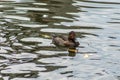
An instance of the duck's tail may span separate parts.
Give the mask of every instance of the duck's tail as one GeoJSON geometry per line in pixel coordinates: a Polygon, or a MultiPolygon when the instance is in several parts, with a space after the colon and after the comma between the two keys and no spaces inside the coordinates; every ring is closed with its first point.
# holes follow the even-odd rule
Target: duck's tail
{"type": "Polygon", "coordinates": [[[58,36],[54,34],[50,35],[52,36],[52,40],[51,44],[55,44],[55,38],[58,36]]]}
{"type": "Polygon", "coordinates": [[[58,36],[54,34],[50,35],[53,37],[51,38],[56,38],[58,36]]]}

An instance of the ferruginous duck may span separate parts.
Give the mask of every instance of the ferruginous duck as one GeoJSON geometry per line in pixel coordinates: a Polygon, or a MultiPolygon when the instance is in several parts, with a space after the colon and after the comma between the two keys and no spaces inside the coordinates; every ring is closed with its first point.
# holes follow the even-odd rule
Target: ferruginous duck
{"type": "Polygon", "coordinates": [[[55,34],[53,35],[52,36],[52,43],[56,45],[57,46],[62,46],[70,48],[75,48],[79,46],[80,45],[79,42],[76,41],[76,35],[74,31],[70,31],[72,32],[69,32],[68,37],[63,35],[56,36],[55,34]]]}

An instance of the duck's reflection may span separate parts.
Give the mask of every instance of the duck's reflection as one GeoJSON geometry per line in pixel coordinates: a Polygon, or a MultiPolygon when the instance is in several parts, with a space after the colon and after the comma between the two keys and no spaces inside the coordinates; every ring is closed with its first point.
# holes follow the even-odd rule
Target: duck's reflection
{"type": "Polygon", "coordinates": [[[77,55],[75,54],[79,51],[75,48],[69,48],[68,51],[69,52],[68,56],[73,57],[77,55]]]}

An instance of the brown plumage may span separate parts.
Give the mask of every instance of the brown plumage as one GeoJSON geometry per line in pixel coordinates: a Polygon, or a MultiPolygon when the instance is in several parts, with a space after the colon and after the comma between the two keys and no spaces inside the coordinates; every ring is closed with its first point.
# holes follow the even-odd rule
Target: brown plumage
{"type": "Polygon", "coordinates": [[[74,48],[79,46],[79,42],[76,42],[76,35],[74,31],[71,31],[68,36],[68,37],[63,35],[55,36],[57,35],[52,35],[53,39],[52,37],[52,43],[56,45],[57,46],[62,46],[70,48],[74,48]]]}

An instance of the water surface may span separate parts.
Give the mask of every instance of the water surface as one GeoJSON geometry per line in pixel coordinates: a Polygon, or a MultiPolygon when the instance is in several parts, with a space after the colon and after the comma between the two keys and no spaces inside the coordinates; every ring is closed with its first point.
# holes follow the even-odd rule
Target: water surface
{"type": "Polygon", "coordinates": [[[120,53],[120,0],[0,0],[0,76],[1,80],[59,80],[120,80],[120,57],[119,59],[120,53]],[[75,31],[77,35],[77,39],[80,43],[80,46],[76,49],[78,49],[78,53],[69,53],[66,48],[59,48],[52,44],[51,43],[51,34],[58,34],[67,35],[71,31],[75,31]]]}

